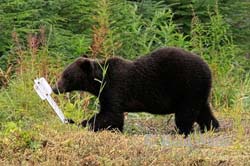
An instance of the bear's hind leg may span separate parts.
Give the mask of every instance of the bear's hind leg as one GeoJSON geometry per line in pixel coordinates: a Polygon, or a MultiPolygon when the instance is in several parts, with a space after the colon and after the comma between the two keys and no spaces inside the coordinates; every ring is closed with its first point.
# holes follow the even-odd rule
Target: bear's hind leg
{"type": "Polygon", "coordinates": [[[209,105],[209,103],[206,103],[202,108],[199,113],[197,120],[198,125],[199,124],[201,132],[205,132],[205,130],[208,130],[215,129],[219,128],[219,123],[218,121],[214,116],[209,105]]]}
{"type": "Polygon", "coordinates": [[[110,112],[108,113],[104,112],[100,112],[92,117],[91,119],[87,121],[87,120],[82,121],[80,125],[83,127],[87,127],[85,126],[89,125],[90,129],[96,132],[96,131],[105,130],[118,130],[122,132],[123,130],[124,121],[124,117],[123,113],[114,113],[110,112]]]}

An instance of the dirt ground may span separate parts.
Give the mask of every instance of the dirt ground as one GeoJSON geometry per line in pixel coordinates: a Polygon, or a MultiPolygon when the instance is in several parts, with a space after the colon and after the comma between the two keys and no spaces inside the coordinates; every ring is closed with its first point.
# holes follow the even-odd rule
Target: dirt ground
{"type": "Polygon", "coordinates": [[[185,139],[175,131],[174,117],[168,116],[156,116],[129,114],[126,119],[125,124],[125,129],[124,133],[104,131],[95,133],[75,126],[58,125],[58,123],[50,124],[45,122],[40,131],[39,137],[40,147],[36,149],[24,148],[25,149],[13,148],[10,144],[1,146],[0,165],[120,165],[168,165],[198,166],[209,165],[221,166],[250,165],[250,142],[249,138],[250,134],[250,114],[244,113],[234,115],[225,113],[216,114],[220,123],[221,128],[217,131],[200,134],[198,125],[195,125],[195,132],[185,139]]]}

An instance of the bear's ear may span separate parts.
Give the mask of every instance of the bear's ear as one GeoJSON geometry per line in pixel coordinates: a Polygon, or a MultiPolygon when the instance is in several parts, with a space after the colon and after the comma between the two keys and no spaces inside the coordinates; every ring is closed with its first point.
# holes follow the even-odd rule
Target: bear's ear
{"type": "Polygon", "coordinates": [[[85,58],[89,58],[88,55],[84,54],[82,54],[81,57],[85,58]]]}
{"type": "Polygon", "coordinates": [[[80,65],[79,63],[81,69],[85,72],[90,73],[92,72],[93,66],[93,62],[91,60],[87,59],[81,59],[80,63],[79,61],[80,65]]]}

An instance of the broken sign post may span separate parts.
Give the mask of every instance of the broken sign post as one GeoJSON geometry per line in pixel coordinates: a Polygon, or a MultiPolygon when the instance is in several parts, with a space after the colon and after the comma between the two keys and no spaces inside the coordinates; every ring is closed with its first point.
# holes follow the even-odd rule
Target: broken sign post
{"type": "Polygon", "coordinates": [[[42,100],[47,100],[53,109],[59,117],[62,122],[64,123],[68,123],[67,119],[65,119],[64,115],[58,106],[50,95],[51,95],[52,91],[52,89],[48,83],[45,78],[41,77],[43,78],[39,78],[34,80],[35,84],[34,83],[34,88],[37,93],[42,100]]]}

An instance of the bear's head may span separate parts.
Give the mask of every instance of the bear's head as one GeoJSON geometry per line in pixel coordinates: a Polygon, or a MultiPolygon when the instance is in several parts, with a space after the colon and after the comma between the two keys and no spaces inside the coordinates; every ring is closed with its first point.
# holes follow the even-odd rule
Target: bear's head
{"type": "Polygon", "coordinates": [[[80,58],[79,58],[67,67],[62,73],[59,79],[54,87],[52,88],[54,93],[59,94],[57,93],[62,93],[69,92],[77,90],[78,91],[91,91],[94,87],[96,84],[95,78],[97,77],[96,74],[96,66],[97,66],[95,61],[88,58],[82,57],[80,58]]]}

